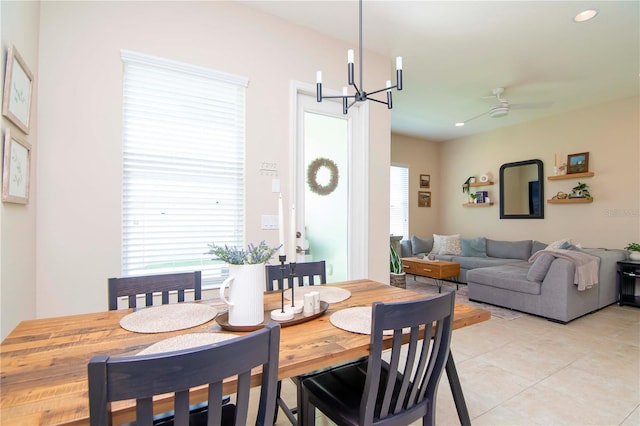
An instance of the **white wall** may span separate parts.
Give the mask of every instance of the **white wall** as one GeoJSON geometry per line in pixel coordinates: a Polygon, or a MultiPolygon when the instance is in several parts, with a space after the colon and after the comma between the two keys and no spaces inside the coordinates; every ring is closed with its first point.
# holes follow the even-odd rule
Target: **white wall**
{"type": "MultiPolygon", "coordinates": [[[[431,223],[417,229],[412,225],[411,233],[426,236],[436,233],[458,233],[468,237],[485,236],[496,239],[535,239],[546,242],[569,238],[588,247],[623,248],[627,243],[640,240],[640,98],[634,97],[571,112],[526,124],[517,125],[478,135],[439,144],[440,182],[439,221],[435,232],[431,223]],[[566,180],[550,181],[545,178],[553,173],[554,153],[565,160],[568,154],[590,152],[589,168],[596,176],[579,181],[588,184],[594,200],[591,204],[554,205],[545,202],[545,219],[499,219],[499,167],[505,163],[533,159],[543,160],[545,179],[544,183],[545,201],[561,190],[568,194],[578,180],[566,180]],[[461,186],[468,176],[478,176],[486,172],[492,173],[495,185],[486,187],[496,205],[485,208],[463,208],[466,197],[461,191],[461,186]]],[[[405,143],[393,136],[394,153],[396,143],[405,143]]],[[[430,167],[425,159],[424,168],[430,167]]],[[[427,146],[434,143],[425,140],[427,146]]]]}
{"type": "MultiPolygon", "coordinates": [[[[132,50],[246,76],[250,79],[247,95],[247,149],[246,228],[247,242],[265,241],[277,245],[277,232],[260,230],[260,215],[277,213],[277,200],[271,192],[271,176],[259,175],[261,162],[277,162],[285,206],[289,204],[290,84],[292,80],[313,84],[316,70],[322,69],[326,89],[339,89],[346,80],[344,57],[348,45],[231,2],[43,2],[41,6],[40,51],[40,107],[39,112],[40,160],[38,169],[39,191],[37,226],[37,317],[105,310],[107,278],[120,275],[121,73],[120,49],[132,50]]],[[[390,137],[390,113],[384,108],[372,107],[371,111],[369,176],[372,187],[387,195],[390,137]]],[[[370,197],[369,216],[370,237],[369,278],[388,281],[388,197],[370,197]]],[[[389,59],[367,54],[368,81],[386,81],[391,65],[389,59]]]]}
{"type": "Polygon", "coordinates": [[[21,320],[34,318],[36,310],[35,298],[36,280],[36,216],[38,184],[35,178],[39,155],[38,120],[35,112],[38,108],[38,48],[39,2],[16,2],[3,0],[0,4],[1,40],[2,60],[0,67],[0,82],[4,82],[8,46],[14,45],[34,76],[34,82],[29,135],[24,135],[16,126],[3,116],[2,121],[2,144],[6,129],[10,129],[11,134],[20,135],[31,144],[30,197],[28,204],[0,203],[0,340],[4,339],[7,335],[21,320]]]}

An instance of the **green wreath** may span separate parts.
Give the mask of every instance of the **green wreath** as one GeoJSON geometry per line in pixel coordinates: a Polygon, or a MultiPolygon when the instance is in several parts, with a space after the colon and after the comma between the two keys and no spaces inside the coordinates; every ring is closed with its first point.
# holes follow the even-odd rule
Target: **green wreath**
{"type": "Polygon", "coordinates": [[[339,175],[338,168],[335,162],[326,158],[317,158],[310,163],[307,170],[307,182],[311,191],[321,196],[327,195],[334,191],[338,185],[339,175]],[[317,174],[321,167],[326,167],[329,171],[330,175],[330,179],[328,184],[324,186],[317,182],[317,174]]]}

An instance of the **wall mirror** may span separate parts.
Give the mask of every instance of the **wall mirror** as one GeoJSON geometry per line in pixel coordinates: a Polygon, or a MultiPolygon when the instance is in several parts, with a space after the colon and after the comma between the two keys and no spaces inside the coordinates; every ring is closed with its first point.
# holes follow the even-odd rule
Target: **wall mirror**
{"type": "Polygon", "coordinates": [[[536,159],[530,160],[503,164],[500,168],[500,219],[540,219],[544,218],[544,197],[543,164],[541,160],[536,159]]]}

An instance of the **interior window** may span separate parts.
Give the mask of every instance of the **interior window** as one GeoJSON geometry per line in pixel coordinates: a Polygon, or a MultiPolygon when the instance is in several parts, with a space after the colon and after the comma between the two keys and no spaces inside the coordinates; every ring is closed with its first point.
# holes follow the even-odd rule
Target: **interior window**
{"type": "Polygon", "coordinates": [[[390,234],[397,236],[402,235],[404,239],[409,239],[409,219],[408,188],[409,170],[407,166],[396,165],[392,165],[390,169],[390,234]]]}

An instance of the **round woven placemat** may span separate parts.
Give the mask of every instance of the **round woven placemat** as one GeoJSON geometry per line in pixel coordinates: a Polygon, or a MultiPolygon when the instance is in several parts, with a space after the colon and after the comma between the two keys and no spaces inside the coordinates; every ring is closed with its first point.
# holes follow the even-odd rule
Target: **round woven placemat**
{"type": "MultiPolygon", "coordinates": [[[[330,316],[330,320],[331,324],[338,328],[355,333],[370,335],[371,333],[371,328],[372,306],[367,306],[365,307],[353,307],[337,311],[330,316]]],[[[393,330],[385,330],[382,335],[393,335],[393,330]]],[[[407,328],[402,330],[404,334],[409,333],[411,329],[407,328]]]]}
{"type": "MultiPolygon", "coordinates": [[[[351,297],[351,292],[342,288],[323,285],[314,285],[312,286],[305,286],[295,287],[294,293],[296,300],[303,299],[304,295],[310,292],[318,291],[320,300],[331,304],[340,302],[351,297]]],[[[291,289],[287,289],[285,292],[285,297],[287,300],[291,300],[291,289]]]]}
{"type": "Polygon", "coordinates": [[[120,320],[120,326],[125,329],[133,332],[144,333],[157,333],[173,331],[185,329],[197,326],[205,323],[215,318],[218,312],[216,308],[204,304],[184,303],[175,303],[141,309],[126,316],[120,320]]]}
{"type": "Polygon", "coordinates": [[[238,336],[232,334],[216,333],[192,333],[173,337],[158,342],[137,353],[137,355],[147,355],[173,351],[198,347],[220,342],[232,339],[238,336]]]}
{"type": "Polygon", "coordinates": [[[368,306],[366,307],[356,307],[340,310],[334,313],[330,317],[330,322],[335,326],[341,329],[352,332],[362,334],[371,334],[371,322],[372,308],[368,306]]]}

